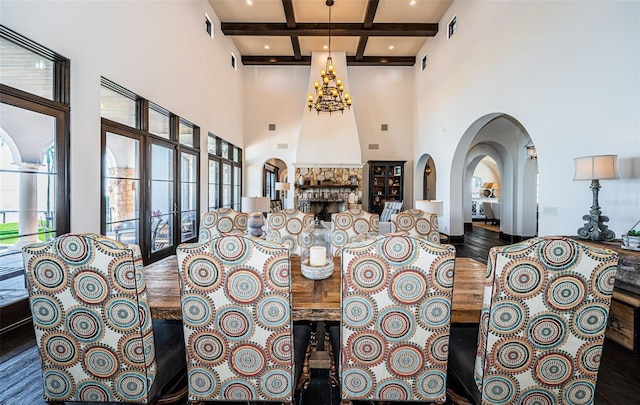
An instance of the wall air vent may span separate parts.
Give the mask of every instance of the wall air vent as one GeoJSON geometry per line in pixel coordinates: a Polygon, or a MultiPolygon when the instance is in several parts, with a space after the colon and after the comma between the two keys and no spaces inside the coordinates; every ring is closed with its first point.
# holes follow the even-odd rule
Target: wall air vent
{"type": "Polygon", "coordinates": [[[378,150],[379,148],[379,144],[369,144],[368,147],[369,150],[378,150]]]}
{"type": "Polygon", "coordinates": [[[288,149],[288,144],[284,143],[278,143],[277,145],[277,149],[288,149]]]}
{"type": "Polygon", "coordinates": [[[381,131],[388,131],[388,124],[381,124],[381,131]]]}
{"type": "Polygon", "coordinates": [[[276,129],[276,124],[269,124],[268,126],[268,130],[271,131],[275,131],[276,129]]]}

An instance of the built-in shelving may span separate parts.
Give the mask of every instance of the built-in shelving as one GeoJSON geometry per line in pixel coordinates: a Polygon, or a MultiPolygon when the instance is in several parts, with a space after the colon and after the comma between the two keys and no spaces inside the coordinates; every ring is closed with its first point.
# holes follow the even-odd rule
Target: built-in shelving
{"type": "Polygon", "coordinates": [[[404,184],[404,165],[406,161],[368,161],[369,167],[369,212],[381,213],[384,207],[385,201],[403,201],[404,184]]]}

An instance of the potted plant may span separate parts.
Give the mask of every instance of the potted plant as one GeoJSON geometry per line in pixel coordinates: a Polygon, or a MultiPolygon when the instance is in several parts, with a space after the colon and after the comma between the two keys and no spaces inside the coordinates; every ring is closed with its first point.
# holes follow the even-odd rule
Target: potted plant
{"type": "Polygon", "coordinates": [[[623,243],[623,247],[635,250],[640,250],[640,230],[636,229],[636,228],[640,222],[639,220],[632,228],[632,229],[628,231],[626,235],[623,235],[622,239],[623,243]]]}

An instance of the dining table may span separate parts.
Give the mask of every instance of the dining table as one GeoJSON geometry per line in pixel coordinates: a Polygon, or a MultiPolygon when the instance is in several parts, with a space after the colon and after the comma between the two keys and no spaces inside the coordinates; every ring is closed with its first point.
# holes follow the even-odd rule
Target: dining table
{"type": "MultiPolygon", "coordinates": [[[[297,321],[339,321],[341,317],[341,266],[340,257],[334,257],[334,270],[330,277],[322,280],[312,280],[302,275],[300,257],[291,255],[290,262],[292,305],[292,320],[297,321]]],[[[152,319],[182,319],[177,257],[172,255],[144,267],[147,297],[152,319]]],[[[470,258],[456,258],[455,263],[451,322],[460,324],[469,323],[479,323],[487,265],[470,258]]]]}

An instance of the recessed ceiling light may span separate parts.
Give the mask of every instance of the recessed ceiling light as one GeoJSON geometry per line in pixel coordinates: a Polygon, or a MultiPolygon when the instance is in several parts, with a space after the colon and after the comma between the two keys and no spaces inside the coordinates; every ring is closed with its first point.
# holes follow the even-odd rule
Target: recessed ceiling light
{"type": "Polygon", "coordinates": [[[394,49],[394,45],[390,45],[388,48],[389,50],[393,50],[394,49]]]}
{"type": "MultiPolygon", "coordinates": [[[[409,2],[410,6],[414,6],[416,4],[416,0],[412,0],[409,2]]],[[[249,1],[251,0],[247,0],[249,1]]]]}
{"type": "Polygon", "coordinates": [[[246,0],[246,4],[250,6],[253,5],[253,1],[251,0],[246,0]]]}
{"type": "Polygon", "coordinates": [[[323,49],[326,50],[328,49],[328,45],[323,45],[323,49]]]}
{"type": "Polygon", "coordinates": [[[270,50],[270,46],[268,45],[264,45],[264,49],[268,50],[269,48],[270,50]]]}

